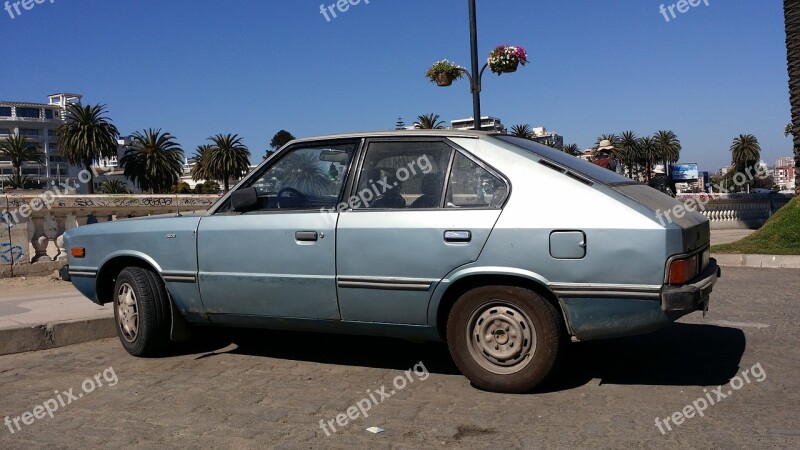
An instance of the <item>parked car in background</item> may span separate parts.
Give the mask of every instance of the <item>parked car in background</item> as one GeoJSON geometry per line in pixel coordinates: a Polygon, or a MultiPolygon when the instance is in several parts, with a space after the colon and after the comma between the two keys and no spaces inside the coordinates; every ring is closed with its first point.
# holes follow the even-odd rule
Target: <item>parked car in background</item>
{"type": "Polygon", "coordinates": [[[253,171],[204,214],[142,218],[80,227],[65,232],[72,282],[87,297],[98,304],[113,303],[119,337],[127,352],[137,356],[157,355],[194,325],[228,325],[388,336],[446,342],[458,367],[476,387],[501,392],[522,392],[532,389],[550,373],[566,341],[599,339],[651,332],[686,314],[707,309],[711,291],[721,271],[709,254],[709,223],[702,215],[689,211],[659,219],[658,214],[681,205],[673,198],[608,170],[525,139],[484,132],[421,130],[334,135],[293,141],[253,171]]]}

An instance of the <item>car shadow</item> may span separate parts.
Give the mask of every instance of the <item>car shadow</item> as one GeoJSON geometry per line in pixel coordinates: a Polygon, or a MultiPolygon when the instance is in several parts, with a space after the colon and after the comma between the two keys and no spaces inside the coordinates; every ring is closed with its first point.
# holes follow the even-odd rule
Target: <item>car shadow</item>
{"type": "MultiPolygon", "coordinates": [[[[698,324],[674,323],[658,331],[645,335],[567,344],[557,366],[545,382],[531,393],[555,392],[577,388],[599,378],[601,384],[644,385],[711,386],[725,384],[738,373],[740,360],[746,345],[745,333],[735,328],[698,324]]],[[[225,328],[205,328],[189,343],[183,344],[180,354],[197,354],[196,359],[210,358],[220,354],[236,354],[329,364],[357,366],[398,370],[405,370],[422,361],[430,373],[452,375],[461,374],[449,355],[446,343],[417,343],[405,340],[379,337],[324,334],[303,332],[225,328]]]]}
{"type": "Polygon", "coordinates": [[[560,363],[548,379],[534,392],[548,392],[565,390],[584,385],[595,379],[599,379],[601,384],[636,385],[711,386],[725,384],[738,373],[740,361],[746,346],[745,333],[735,328],[700,324],[674,323],[651,334],[604,340],[581,342],[567,346],[560,363]]]}

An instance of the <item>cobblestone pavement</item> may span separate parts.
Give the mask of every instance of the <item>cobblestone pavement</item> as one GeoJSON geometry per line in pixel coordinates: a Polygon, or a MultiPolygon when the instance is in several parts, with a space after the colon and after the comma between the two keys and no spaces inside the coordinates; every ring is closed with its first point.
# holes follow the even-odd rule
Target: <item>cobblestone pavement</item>
{"type": "Polygon", "coordinates": [[[0,449],[51,448],[273,448],[369,447],[374,448],[488,447],[605,448],[696,447],[800,448],[798,360],[800,271],[769,269],[726,269],[714,294],[709,315],[694,314],[651,335],[570,345],[554,378],[538,392],[525,395],[502,395],[478,391],[457,372],[444,346],[383,339],[274,332],[240,332],[226,338],[218,332],[204,332],[203,340],[173,356],[154,360],[129,357],[115,339],[44,351],[0,357],[0,421],[8,415],[12,425],[0,424],[0,449]],[[397,391],[359,417],[327,436],[319,424],[346,413],[350,406],[382,389],[397,391]],[[673,418],[662,435],[654,420],[669,417],[701,398],[713,398],[716,404],[677,425],[673,418]],[[431,374],[425,379],[411,371],[406,388],[395,390],[394,380],[421,361],[431,374]],[[750,368],[749,383],[741,377],[733,390],[728,381],[750,368]],[[16,428],[12,421],[18,415],[34,423],[16,428]],[[718,400],[712,392],[720,384],[726,398],[718,400]],[[374,435],[365,429],[374,425],[386,430],[374,435]],[[39,405],[57,409],[51,419],[39,405]],[[43,417],[22,416],[26,411],[43,417]]]}

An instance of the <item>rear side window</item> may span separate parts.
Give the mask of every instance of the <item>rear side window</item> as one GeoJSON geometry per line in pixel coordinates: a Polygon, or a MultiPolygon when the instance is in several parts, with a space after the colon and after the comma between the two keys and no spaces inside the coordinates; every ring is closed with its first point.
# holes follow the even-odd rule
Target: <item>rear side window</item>
{"type": "Polygon", "coordinates": [[[505,182],[469,158],[460,153],[456,153],[449,182],[446,207],[451,208],[467,207],[472,208],[500,208],[507,197],[508,191],[505,182]]]}
{"type": "Polygon", "coordinates": [[[440,141],[429,142],[419,141],[402,141],[398,142],[371,142],[368,146],[355,194],[360,201],[353,203],[353,209],[419,209],[440,208],[443,198],[445,181],[453,150],[450,146],[440,141]]]}

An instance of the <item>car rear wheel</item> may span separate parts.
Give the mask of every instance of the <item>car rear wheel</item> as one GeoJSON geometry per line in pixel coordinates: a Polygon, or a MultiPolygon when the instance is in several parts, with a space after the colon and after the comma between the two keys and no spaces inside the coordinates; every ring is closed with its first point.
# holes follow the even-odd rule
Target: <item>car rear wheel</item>
{"type": "Polygon", "coordinates": [[[447,340],[452,357],[461,371],[476,387],[494,392],[517,393],[529,391],[541,382],[554,367],[562,340],[559,314],[554,306],[541,296],[529,290],[511,286],[485,286],[468,291],[457,300],[450,313],[447,324],[447,340]]]}
{"type": "Polygon", "coordinates": [[[132,356],[151,356],[159,354],[169,343],[170,324],[169,315],[170,308],[167,293],[162,281],[153,271],[137,267],[128,267],[121,272],[117,278],[115,286],[114,303],[114,314],[118,335],[123,346],[132,356]]]}

